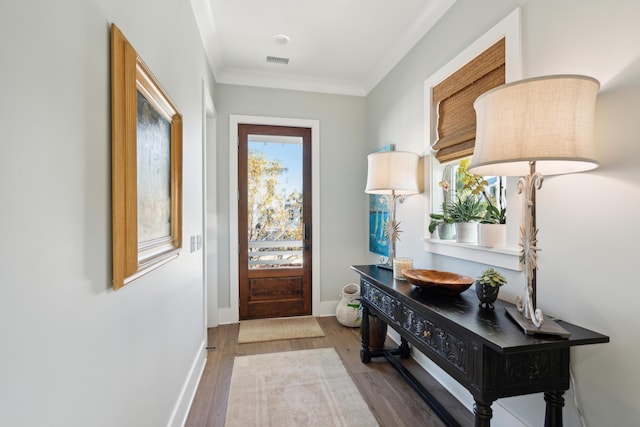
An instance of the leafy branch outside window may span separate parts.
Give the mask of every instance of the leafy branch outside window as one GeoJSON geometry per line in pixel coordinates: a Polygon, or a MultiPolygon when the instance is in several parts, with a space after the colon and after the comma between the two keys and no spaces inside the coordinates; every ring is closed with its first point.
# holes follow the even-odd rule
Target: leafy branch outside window
{"type": "Polygon", "coordinates": [[[263,153],[249,150],[248,161],[248,241],[275,240],[303,240],[302,225],[300,220],[302,212],[302,196],[297,190],[287,195],[281,195],[279,191],[280,177],[285,170],[279,161],[270,159],[263,153]]]}

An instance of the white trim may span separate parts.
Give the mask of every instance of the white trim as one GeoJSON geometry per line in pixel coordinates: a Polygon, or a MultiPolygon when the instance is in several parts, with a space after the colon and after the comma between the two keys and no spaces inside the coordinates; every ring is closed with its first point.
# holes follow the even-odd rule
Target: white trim
{"type": "Polygon", "coordinates": [[[209,237],[207,233],[207,209],[208,211],[207,199],[207,117],[209,109],[209,103],[213,105],[206,81],[202,79],[201,87],[202,95],[202,108],[201,115],[202,121],[201,125],[202,129],[201,148],[201,166],[202,170],[201,174],[202,186],[201,191],[202,209],[201,207],[202,223],[200,233],[202,237],[202,256],[201,260],[202,264],[203,325],[203,341],[206,343],[208,339],[208,297],[209,299],[208,284],[207,254],[208,246],[207,241],[209,237]]]}
{"type": "Polygon", "coordinates": [[[199,31],[198,30],[206,55],[207,61],[215,77],[220,70],[220,66],[222,63],[222,51],[219,42],[219,38],[215,27],[213,13],[210,1],[206,0],[191,0],[190,2],[195,20],[199,31]]]}
{"type": "MultiPolygon", "coordinates": [[[[432,101],[432,89],[438,84],[502,38],[506,38],[505,49],[505,79],[507,83],[521,79],[523,74],[522,65],[521,14],[520,8],[516,9],[436,72],[424,82],[424,115],[425,155],[431,157],[430,166],[425,173],[425,187],[430,189],[429,197],[424,199],[429,201],[430,205],[425,207],[426,212],[432,212],[437,211],[438,203],[433,195],[442,172],[439,162],[431,155],[431,143],[436,136],[436,129],[431,125],[437,123],[436,111],[431,109],[432,101]]],[[[522,218],[521,204],[515,190],[515,181],[511,178],[507,178],[507,205],[510,219],[507,223],[507,239],[508,249],[504,252],[478,246],[472,248],[468,245],[446,242],[435,242],[426,235],[424,250],[429,252],[521,271],[519,263],[519,255],[514,248],[518,241],[520,220],[514,220],[522,218]]],[[[428,230],[429,217],[427,214],[424,230],[428,230]]]]}
{"type": "Polygon", "coordinates": [[[425,238],[425,250],[432,253],[451,257],[460,258],[479,263],[491,265],[516,271],[521,271],[522,269],[519,257],[520,253],[519,247],[489,248],[476,245],[461,243],[457,243],[453,241],[425,238]]]}
{"type": "Polygon", "coordinates": [[[201,39],[204,46],[209,64],[218,83],[248,86],[252,86],[356,96],[366,96],[387,75],[442,17],[453,5],[458,0],[432,0],[426,3],[425,7],[419,12],[403,33],[399,35],[392,45],[370,69],[367,73],[360,78],[354,79],[340,79],[320,78],[309,76],[298,76],[290,74],[238,69],[225,66],[211,7],[207,0],[191,0],[191,4],[201,39]]]}
{"type": "Polygon", "coordinates": [[[363,80],[365,94],[369,93],[394,67],[398,65],[401,61],[409,52],[442,17],[455,3],[458,0],[434,0],[427,3],[425,7],[418,13],[416,17],[399,36],[381,58],[370,70],[363,80]]]}
{"type": "Polygon", "coordinates": [[[335,300],[336,301],[323,301],[318,304],[314,306],[313,316],[317,317],[321,317],[336,316],[336,308],[339,301],[335,300]]]}
{"type": "Polygon", "coordinates": [[[238,287],[239,277],[238,270],[239,266],[238,241],[238,139],[238,125],[242,123],[263,125],[299,127],[311,128],[312,152],[312,240],[313,244],[312,257],[312,315],[317,316],[320,311],[320,247],[320,164],[320,120],[237,115],[231,114],[229,118],[229,248],[229,263],[230,311],[221,309],[219,313],[220,317],[220,323],[235,323],[239,321],[239,291],[238,287]]]}
{"type": "Polygon", "coordinates": [[[234,310],[229,307],[227,308],[219,308],[218,313],[218,325],[238,323],[239,318],[238,307],[234,310]]]}
{"type": "Polygon", "coordinates": [[[216,184],[217,180],[215,172],[216,158],[216,120],[217,112],[207,83],[203,78],[202,83],[203,100],[202,111],[202,135],[203,139],[202,156],[202,183],[203,201],[202,250],[203,273],[204,289],[204,341],[208,340],[207,328],[218,326],[218,307],[217,260],[218,248],[217,223],[216,184]],[[215,255],[211,257],[214,264],[211,270],[214,277],[209,278],[209,254],[215,255]],[[207,168],[214,166],[214,174],[207,174],[207,168]],[[208,142],[212,142],[212,150],[207,150],[208,142]],[[209,188],[213,193],[213,197],[209,198],[209,188]],[[209,210],[213,214],[209,224],[209,210]],[[210,179],[213,185],[207,185],[210,179]],[[212,231],[208,232],[211,224],[212,231]]]}
{"type": "Polygon", "coordinates": [[[364,96],[367,94],[361,83],[355,80],[341,80],[303,76],[298,76],[290,74],[270,73],[260,71],[223,68],[215,75],[217,83],[247,86],[265,87],[278,89],[306,91],[311,92],[355,96],[364,96]]]}
{"type": "Polygon", "coordinates": [[[202,341],[197,352],[188,374],[182,387],[176,403],[169,419],[167,423],[167,427],[180,427],[185,425],[195,395],[206,364],[206,341],[202,341]]]}

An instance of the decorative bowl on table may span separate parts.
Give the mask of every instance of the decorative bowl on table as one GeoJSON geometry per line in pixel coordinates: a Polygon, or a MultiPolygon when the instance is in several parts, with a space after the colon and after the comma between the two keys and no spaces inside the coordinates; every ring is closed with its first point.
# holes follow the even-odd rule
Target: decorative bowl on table
{"type": "Polygon", "coordinates": [[[419,269],[405,269],[402,272],[407,281],[412,284],[426,290],[445,295],[457,295],[468,289],[474,282],[473,278],[455,273],[435,270],[419,269]]]}

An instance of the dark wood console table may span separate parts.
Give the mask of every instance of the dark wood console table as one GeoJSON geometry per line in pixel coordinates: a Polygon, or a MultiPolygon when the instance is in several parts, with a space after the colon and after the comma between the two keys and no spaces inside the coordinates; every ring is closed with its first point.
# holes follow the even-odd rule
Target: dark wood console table
{"type": "Polygon", "coordinates": [[[455,297],[436,296],[405,281],[394,280],[391,271],[371,265],[351,266],[360,275],[361,297],[363,308],[361,361],[368,364],[372,357],[385,356],[448,426],[460,425],[415,378],[406,370],[395,356],[409,358],[409,343],[419,350],[470,391],[475,401],[474,410],[475,426],[489,426],[492,415],[491,405],[498,398],[543,392],[546,403],[545,427],[562,426],[562,408],[564,404],[564,392],[569,389],[569,377],[570,347],[574,346],[609,342],[609,337],[562,321],[558,321],[571,335],[568,339],[527,335],[506,315],[505,308],[513,305],[497,300],[494,310],[480,308],[478,299],[472,290],[455,297]],[[369,317],[370,313],[376,315],[401,335],[401,344],[397,350],[369,350],[369,317]]]}

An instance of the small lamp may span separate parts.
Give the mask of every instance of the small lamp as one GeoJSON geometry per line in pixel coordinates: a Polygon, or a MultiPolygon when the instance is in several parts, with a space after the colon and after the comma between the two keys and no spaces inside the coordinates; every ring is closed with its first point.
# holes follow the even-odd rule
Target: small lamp
{"type": "Polygon", "coordinates": [[[419,194],[417,176],[419,156],[415,153],[398,151],[375,152],[368,156],[368,167],[367,182],[365,192],[369,194],[380,194],[382,199],[387,198],[389,206],[389,216],[386,224],[385,235],[389,242],[389,251],[387,263],[378,266],[392,269],[395,256],[396,240],[398,239],[399,225],[396,221],[395,208],[396,199],[402,203],[405,195],[419,194]]]}
{"type": "Polygon", "coordinates": [[[596,96],[599,89],[599,82],[591,77],[571,75],[561,75],[528,79],[500,86],[479,96],[474,103],[477,121],[475,147],[469,171],[480,175],[503,176],[520,176],[518,183],[518,193],[524,192],[524,224],[521,230],[521,258],[525,271],[526,286],[524,299],[518,296],[517,310],[507,309],[508,313],[519,323],[527,334],[540,333],[568,337],[568,332],[551,320],[545,323],[543,312],[536,306],[536,282],[537,262],[536,193],[542,186],[543,176],[586,171],[597,167],[593,137],[593,126],[596,96]]]}

